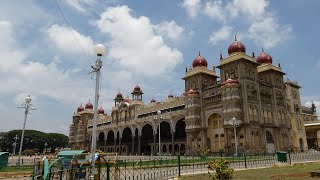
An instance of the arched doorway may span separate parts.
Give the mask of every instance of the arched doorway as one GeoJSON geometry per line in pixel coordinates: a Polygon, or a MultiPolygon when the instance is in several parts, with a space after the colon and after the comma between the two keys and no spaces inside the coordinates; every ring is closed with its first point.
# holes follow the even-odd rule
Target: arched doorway
{"type": "Polygon", "coordinates": [[[123,150],[124,148],[125,152],[122,151],[121,154],[127,154],[132,152],[132,133],[130,128],[128,127],[127,127],[123,130],[122,137],[122,142],[121,146],[122,144],[121,150],[123,150]]]}
{"type": "Polygon", "coordinates": [[[208,144],[208,148],[209,148],[211,152],[219,152],[219,150],[224,148],[225,144],[224,135],[223,123],[223,119],[221,115],[217,113],[212,113],[208,118],[208,126],[207,130],[208,144]],[[221,136],[218,135],[221,134],[221,136]]]}
{"type": "Polygon", "coordinates": [[[300,151],[303,152],[304,152],[304,146],[303,139],[301,137],[299,140],[300,151]]]}
{"type": "Polygon", "coordinates": [[[98,139],[97,146],[99,149],[101,151],[105,152],[105,136],[104,132],[100,132],[98,136],[98,139]]]}
{"type": "Polygon", "coordinates": [[[113,130],[111,130],[107,133],[106,148],[107,146],[106,152],[114,152],[114,134],[113,130]]]}
{"type": "Polygon", "coordinates": [[[140,148],[141,146],[140,152],[141,150],[141,154],[148,155],[152,154],[151,153],[151,145],[153,142],[153,129],[151,125],[149,124],[145,124],[142,129],[141,141],[140,148]]]}
{"type": "MultiPolygon", "coordinates": [[[[172,139],[171,128],[169,123],[165,121],[162,121],[160,124],[160,129],[161,143],[161,147],[160,152],[166,154],[167,152],[166,144],[167,145],[172,144],[171,141],[172,139]]],[[[159,128],[157,127],[156,143],[159,143],[159,128]]],[[[159,144],[157,144],[157,148],[158,146],[156,153],[159,153],[159,144]]]]}
{"type": "Polygon", "coordinates": [[[175,127],[175,134],[174,139],[175,137],[175,143],[174,147],[175,151],[175,154],[180,153],[181,154],[185,154],[185,148],[184,151],[181,151],[181,148],[179,153],[179,146],[178,144],[186,144],[186,125],[184,117],[183,119],[178,120],[175,127]]]}
{"type": "Polygon", "coordinates": [[[273,137],[270,131],[266,131],[266,140],[267,144],[266,145],[266,149],[267,153],[274,153],[275,150],[273,137]]]}

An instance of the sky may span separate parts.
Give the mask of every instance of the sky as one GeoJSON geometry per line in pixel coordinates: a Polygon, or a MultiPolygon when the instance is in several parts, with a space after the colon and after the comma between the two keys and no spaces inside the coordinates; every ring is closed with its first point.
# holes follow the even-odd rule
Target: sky
{"type": "Polygon", "coordinates": [[[258,0],[209,0],[139,0],[135,1],[123,0],[49,0],[45,1],[35,0],[0,0],[0,132],[23,128],[24,110],[16,107],[25,102],[25,98],[29,93],[32,99],[31,103],[38,109],[29,113],[25,129],[34,129],[46,132],[56,132],[68,135],[73,113],[80,104],[84,105],[89,101],[94,102],[95,75],[89,73],[97,58],[93,50],[94,45],[100,43],[106,45],[107,53],[102,58],[103,62],[99,105],[109,114],[114,103],[113,99],[119,91],[126,97],[131,95],[133,88],[138,84],[144,93],[143,100],[148,104],[153,97],[158,101],[165,100],[170,92],[175,96],[182,96],[184,88],[183,76],[186,66],[190,67],[200,50],[202,56],[207,59],[209,68],[219,65],[220,51],[226,58],[228,46],[234,41],[234,34],[246,47],[248,55],[254,50],[256,56],[260,54],[262,48],[272,56],[274,65],[280,64],[286,74],[285,78],[296,81],[302,86],[300,90],[302,105],[310,106],[313,100],[320,111],[320,85],[319,81],[320,61],[320,26],[318,22],[320,1],[316,0],[284,0],[280,1],[258,0]]]}

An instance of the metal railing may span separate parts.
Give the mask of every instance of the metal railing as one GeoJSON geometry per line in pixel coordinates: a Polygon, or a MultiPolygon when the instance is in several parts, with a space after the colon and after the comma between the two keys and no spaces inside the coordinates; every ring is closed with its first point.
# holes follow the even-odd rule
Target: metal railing
{"type": "MultiPolygon", "coordinates": [[[[270,167],[279,162],[279,154],[244,154],[241,156],[125,156],[101,157],[96,161],[95,172],[96,179],[119,180],[135,180],[158,179],[171,179],[182,174],[199,173],[205,173],[209,172],[208,168],[208,164],[218,159],[222,158],[228,160],[230,163],[230,167],[237,169],[246,169],[262,167],[270,167]]],[[[89,179],[90,171],[90,165],[72,163],[71,168],[65,168],[62,164],[57,161],[57,163],[51,166],[48,170],[48,175],[44,178],[45,170],[43,162],[39,162],[35,165],[33,179],[58,179],[62,180],[79,179],[89,179]]],[[[288,163],[320,160],[320,152],[310,153],[302,153],[292,154],[284,152],[286,157],[285,162],[288,163]]]]}

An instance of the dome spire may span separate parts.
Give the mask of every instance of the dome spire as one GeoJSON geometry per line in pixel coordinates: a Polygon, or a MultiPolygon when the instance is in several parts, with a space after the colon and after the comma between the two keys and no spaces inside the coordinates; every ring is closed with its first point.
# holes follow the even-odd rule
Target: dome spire
{"type": "Polygon", "coordinates": [[[234,40],[235,41],[237,41],[237,35],[235,33],[234,40]]]}
{"type": "Polygon", "coordinates": [[[199,49],[199,56],[201,56],[200,51],[199,49]]]}
{"type": "Polygon", "coordinates": [[[262,48],[262,52],[265,52],[263,46],[262,48]]]}

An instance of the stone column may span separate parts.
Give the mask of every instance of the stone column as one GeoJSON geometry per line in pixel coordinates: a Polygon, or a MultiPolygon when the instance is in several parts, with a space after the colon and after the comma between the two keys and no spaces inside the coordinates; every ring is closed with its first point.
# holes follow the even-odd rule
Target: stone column
{"type": "Polygon", "coordinates": [[[119,155],[121,155],[122,151],[121,143],[122,137],[120,137],[119,140],[119,155]]]}
{"type": "Polygon", "coordinates": [[[140,147],[141,143],[141,135],[139,135],[138,138],[138,154],[141,155],[141,145],[140,147]]]}
{"type": "Polygon", "coordinates": [[[134,144],[135,136],[132,136],[132,155],[134,155],[134,144]]]}
{"type": "Polygon", "coordinates": [[[175,144],[175,140],[174,135],[175,137],[175,133],[172,129],[171,131],[172,137],[172,144],[171,155],[175,155],[175,150],[174,148],[175,144]]]}
{"type": "Polygon", "coordinates": [[[156,132],[153,133],[154,146],[153,151],[153,155],[156,155],[156,132]]]}
{"type": "Polygon", "coordinates": [[[318,149],[316,150],[319,150],[320,148],[320,130],[318,130],[317,133],[317,141],[318,149]]]}
{"type": "Polygon", "coordinates": [[[108,151],[107,150],[107,146],[106,148],[107,144],[107,139],[105,137],[104,142],[104,152],[108,151]]]}
{"type": "Polygon", "coordinates": [[[115,136],[114,141],[114,152],[117,152],[117,149],[116,144],[117,138],[115,136]]]}

